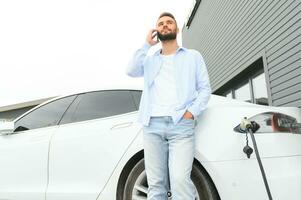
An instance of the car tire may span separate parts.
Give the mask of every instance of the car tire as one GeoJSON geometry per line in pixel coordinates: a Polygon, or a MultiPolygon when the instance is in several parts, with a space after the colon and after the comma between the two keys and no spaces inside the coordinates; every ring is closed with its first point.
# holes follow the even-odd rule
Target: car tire
{"type": "MultiPolygon", "coordinates": [[[[127,179],[123,189],[124,193],[123,194],[123,200],[127,200],[146,199],[147,197],[147,186],[148,188],[145,172],[144,159],[141,159],[132,169],[127,177],[127,179]]],[[[218,200],[220,199],[218,194],[209,176],[198,167],[196,163],[194,163],[193,166],[191,176],[193,182],[196,188],[197,192],[198,195],[196,199],[203,200],[218,200]]]]}

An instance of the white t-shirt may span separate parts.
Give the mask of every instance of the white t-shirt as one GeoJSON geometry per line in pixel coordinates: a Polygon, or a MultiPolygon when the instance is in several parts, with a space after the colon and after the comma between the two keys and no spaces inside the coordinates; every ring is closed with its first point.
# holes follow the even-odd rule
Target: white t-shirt
{"type": "Polygon", "coordinates": [[[151,116],[171,116],[175,106],[178,104],[176,89],[175,70],[173,60],[174,54],[172,55],[160,55],[162,59],[162,64],[159,72],[154,81],[154,85],[151,91],[151,116]]]}

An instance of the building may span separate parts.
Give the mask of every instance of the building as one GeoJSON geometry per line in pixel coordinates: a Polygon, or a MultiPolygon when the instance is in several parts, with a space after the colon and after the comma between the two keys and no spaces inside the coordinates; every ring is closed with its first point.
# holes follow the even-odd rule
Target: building
{"type": "Polygon", "coordinates": [[[46,98],[32,101],[21,103],[11,105],[0,107],[0,119],[4,119],[10,121],[14,120],[16,118],[29,110],[42,103],[53,98],[53,97],[49,98],[46,98]]]}
{"type": "Polygon", "coordinates": [[[294,106],[301,107],[301,0],[290,0],[286,1],[276,0],[267,0],[263,1],[253,0],[227,1],[221,0],[196,0],[194,6],[182,31],[183,37],[183,46],[196,49],[201,52],[206,62],[210,78],[213,93],[216,94],[251,102],[276,106],[294,106]]]}

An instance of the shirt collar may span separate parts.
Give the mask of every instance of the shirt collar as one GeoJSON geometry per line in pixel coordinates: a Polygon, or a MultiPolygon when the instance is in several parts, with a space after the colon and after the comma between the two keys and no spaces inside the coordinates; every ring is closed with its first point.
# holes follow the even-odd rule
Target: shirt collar
{"type": "MultiPolygon", "coordinates": [[[[175,55],[179,53],[181,51],[186,51],[187,49],[183,47],[179,47],[176,52],[175,55]]],[[[159,56],[162,49],[160,49],[156,51],[155,54],[157,56],[159,56]]]]}

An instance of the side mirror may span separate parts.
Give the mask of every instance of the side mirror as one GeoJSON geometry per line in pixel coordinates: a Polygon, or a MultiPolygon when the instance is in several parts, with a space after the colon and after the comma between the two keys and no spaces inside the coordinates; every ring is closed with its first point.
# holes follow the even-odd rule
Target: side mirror
{"type": "Polygon", "coordinates": [[[14,122],[10,121],[0,120],[0,135],[7,135],[13,133],[14,129],[14,122]]]}

